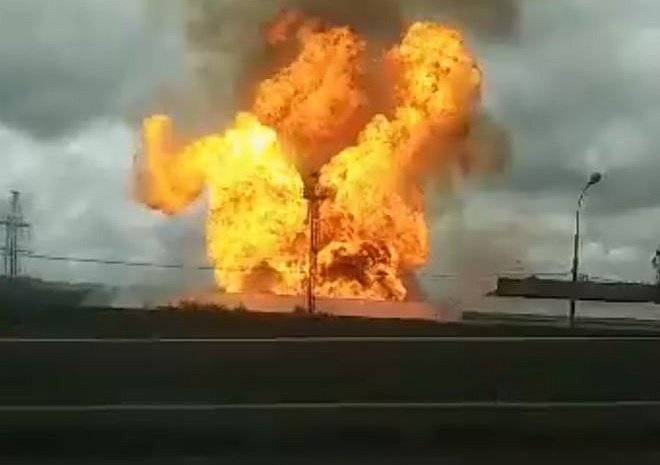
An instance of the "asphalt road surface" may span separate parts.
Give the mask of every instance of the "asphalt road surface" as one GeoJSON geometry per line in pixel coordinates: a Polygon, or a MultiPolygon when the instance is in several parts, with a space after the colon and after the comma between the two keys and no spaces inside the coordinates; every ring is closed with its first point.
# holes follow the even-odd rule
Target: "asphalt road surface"
{"type": "Polygon", "coordinates": [[[455,337],[367,338],[314,338],[246,339],[1,339],[0,349],[0,450],[37,446],[42,450],[109,445],[140,449],[145,444],[170,450],[178,440],[181,447],[195,450],[255,443],[263,444],[326,443],[391,444],[404,441],[455,444],[482,438],[540,437],[560,433],[571,440],[590,438],[644,438],[656,444],[660,423],[660,339],[654,337],[600,338],[455,337]],[[80,431],[85,431],[86,441],[80,442],[80,431]]]}
{"type": "Polygon", "coordinates": [[[515,337],[359,338],[318,338],[246,339],[60,339],[0,339],[0,406],[33,405],[182,404],[370,402],[549,402],[660,401],[660,339],[653,337],[607,338],[515,337]]]}

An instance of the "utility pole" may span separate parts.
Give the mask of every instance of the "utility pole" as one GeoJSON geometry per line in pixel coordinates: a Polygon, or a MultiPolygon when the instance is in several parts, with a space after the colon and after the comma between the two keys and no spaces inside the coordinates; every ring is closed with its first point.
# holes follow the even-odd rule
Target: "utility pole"
{"type": "Polygon", "coordinates": [[[319,175],[315,172],[310,175],[304,186],[304,198],[308,200],[308,220],[310,240],[308,267],[308,274],[306,295],[307,303],[307,310],[310,315],[316,312],[316,300],[315,293],[317,266],[317,260],[320,224],[319,217],[319,202],[327,197],[320,191],[319,184],[319,175]]]}
{"type": "Polygon", "coordinates": [[[651,263],[653,268],[655,272],[656,283],[656,290],[655,303],[660,303],[660,246],[658,246],[652,258],[651,263]]]}
{"type": "Polygon", "coordinates": [[[5,244],[2,248],[4,261],[4,274],[9,278],[16,278],[19,274],[21,270],[20,263],[20,253],[25,252],[20,247],[20,241],[21,233],[29,228],[31,225],[24,220],[22,210],[20,203],[20,193],[12,189],[10,200],[10,208],[4,218],[0,218],[0,226],[4,226],[5,230],[5,244]]]}

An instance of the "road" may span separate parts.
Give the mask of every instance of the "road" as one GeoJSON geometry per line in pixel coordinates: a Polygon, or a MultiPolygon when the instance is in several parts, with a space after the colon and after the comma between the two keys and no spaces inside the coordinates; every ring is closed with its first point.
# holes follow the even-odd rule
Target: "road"
{"type": "Polygon", "coordinates": [[[124,445],[159,442],[173,448],[173,437],[188,444],[237,444],[247,437],[283,441],[328,441],[337,437],[389,443],[403,438],[468,440],[481,432],[491,438],[562,433],[569,435],[607,434],[613,437],[651,435],[660,430],[660,338],[650,337],[536,337],[380,337],[312,337],[263,339],[0,339],[0,446],[23,444],[16,438],[40,438],[59,447],[71,440],[80,448],[77,433],[85,430],[91,446],[119,433],[124,445]]]}
{"type": "Polygon", "coordinates": [[[308,338],[254,339],[0,339],[0,405],[70,405],[211,403],[382,402],[467,402],[623,401],[660,400],[660,339],[652,337],[600,338],[457,337],[369,338],[351,337],[335,338],[314,337],[308,338]]]}

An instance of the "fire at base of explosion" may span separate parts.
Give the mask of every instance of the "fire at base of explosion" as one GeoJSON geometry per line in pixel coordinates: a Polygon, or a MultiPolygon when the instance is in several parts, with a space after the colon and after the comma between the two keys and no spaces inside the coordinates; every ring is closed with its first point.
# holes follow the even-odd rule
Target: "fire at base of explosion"
{"type": "MultiPolygon", "coordinates": [[[[426,300],[419,291],[420,298],[416,300],[409,299],[407,304],[401,304],[355,299],[344,300],[340,299],[323,299],[321,311],[330,314],[348,314],[397,318],[425,318],[446,320],[457,319],[448,310],[458,306],[451,304],[451,299],[443,299],[446,305],[441,312],[429,304],[422,303],[426,300]]],[[[198,307],[208,305],[213,305],[220,309],[225,308],[235,308],[241,304],[254,309],[287,312],[298,307],[306,312],[310,308],[308,300],[305,304],[300,297],[310,297],[302,289],[298,296],[278,296],[270,294],[226,294],[219,292],[204,294],[197,293],[177,299],[177,305],[185,305],[189,307],[198,307]]],[[[170,263],[160,263],[153,261],[134,261],[123,259],[59,256],[35,253],[25,254],[28,259],[86,264],[91,266],[141,268],[152,268],[165,271],[190,272],[198,271],[203,272],[211,271],[215,268],[204,264],[198,266],[170,263]]],[[[452,282],[461,279],[461,275],[445,273],[423,273],[417,273],[417,278],[428,285],[452,282]]],[[[569,273],[554,272],[538,273],[534,276],[565,276],[569,273]]],[[[490,279],[503,275],[510,275],[511,273],[500,272],[482,276],[485,279],[490,279]]],[[[244,268],[234,271],[243,272],[249,271],[244,268]]],[[[304,276],[307,272],[301,270],[300,274],[304,276]]]]}

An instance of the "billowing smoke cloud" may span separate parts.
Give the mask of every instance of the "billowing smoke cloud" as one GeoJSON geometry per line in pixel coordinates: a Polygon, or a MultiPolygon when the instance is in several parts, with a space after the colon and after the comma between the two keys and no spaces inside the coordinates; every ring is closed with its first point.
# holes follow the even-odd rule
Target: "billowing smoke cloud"
{"type": "Polygon", "coordinates": [[[296,9],[304,11],[308,16],[321,17],[329,23],[338,24],[349,24],[361,33],[372,38],[387,38],[392,41],[399,36],[403,20],[398,2],[390,0],[366,0],[358,2],[343,0],[278,0],[254,2],[246,2],[238,0],[215,1],[209,0],[188,0],[186,34],[191,52],[196,55],[195,60],[197,67],[204,77],[212,92],[222,95],[227,91],[216,88],[225,84],[218,77],[226,77],[228,72],[234,72],[237,78],[252,76],[259,71],[263,73],[280,64],[280,58],[262,46],[262,27],[282,9],[296,9]]]}
{"type": "MultiPolygon", "coordinates": [[[[251,107],[253,84],[292,60],[296,51],[290,49],[276,52],[272,49],[264,46],[262,35],[264,26],[282,9],[298,9],[310,16],[320,17],[332,24],[349,25],[368,40],[371,57],[376,60],[399,39],[406,24],[417,19],[433,20],[459,27],[470,36],[484,36],[498,39],[515,37],[518,18],[518,0],[505,0],[496,3],[485,0],[446,0],[439,2],[427,2],[419,0],[273,0],[249,2],[238,0],[187,0],[185,31],[191,67],[199,85],[195,99],[196,105],[193,109],[188,98],[186,111],[179,110],[185,120],[181,123],[197,126],[199,130],[216,128],[219,122],[233,115],[237,108],[251,107]]],[[[373,76],[374,81],[382,80],[382,76],[373,76]]]]}
{"type": "Polygon", "coordinates": [[[518,0],[501,0],[497,1],[485,0],[447,0],[435,1],[413,0],[401,2],[403,13],[407,21],[424,19],[436,21],[460,28],[472,35],[486,38],[491,41],[496,40],[511,40],[516,38],[518,34],[518,25],[520,17],[518,0]]]}

